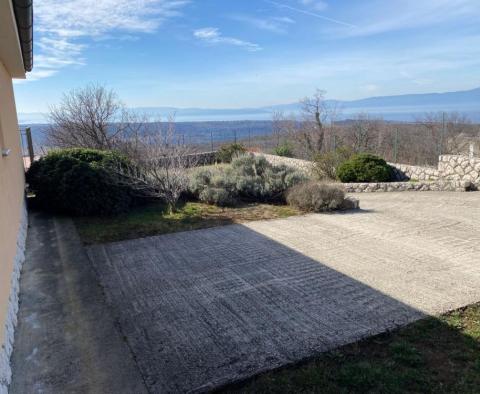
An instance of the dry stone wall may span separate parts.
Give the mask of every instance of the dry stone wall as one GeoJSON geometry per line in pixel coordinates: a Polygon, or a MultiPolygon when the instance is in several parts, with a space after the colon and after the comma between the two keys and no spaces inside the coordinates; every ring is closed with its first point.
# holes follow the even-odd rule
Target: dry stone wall
{"type": "Polygon", "coordinates": [[[438,169],[434,167],[415,166],[403,164],[393,163],[388,164],[393,167],[394,171],[395,180],[399,182],[408,180],[427,181],[432,181],[440,179],[440,174],[438,169]]]}
{"type": "Polygon", "coordinates": [[[449,180],[471,182],[480,187],[480,158],[473,158],[467,156],[449,155],[442,155],[439,159],[439,171],[443,179],[449,180]]]}
{"type": "Polygon", "coordinates": [[[427,180],[428,181],[438,180],[447,181],[470,182],[478,187],[480,184],[480,158],[471,157],[460,155],[443,155],[439,157],[439,163],[437,168],[431,167],[410,166],[401,164],[391,163],[389,164],[394,167],[396,180],[401,181],[411,179],[421,181],[427,180]]]}

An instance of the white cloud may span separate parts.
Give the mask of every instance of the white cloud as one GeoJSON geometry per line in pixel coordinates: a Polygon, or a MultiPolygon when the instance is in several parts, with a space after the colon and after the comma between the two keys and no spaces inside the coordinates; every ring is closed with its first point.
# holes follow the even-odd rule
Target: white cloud
{"type": "Polygon", "coordinates": [[[275,21],[287,24],[294,24],[297,22],[293,19],[288,17],[272,17],[271,19],[275,21]]]}
{"type": "Polygon", "coordinates": [[[86,62],[81,56],[83,51],[86,47],[85,41],[91,39],[116,38],[116,33],[149,33],[155,31],[167,19],[179,15],[181,9],[191,1],[187,0],[45,0],[34,2],[35,22],[34,27],[36,36],[35,43],[34,71],[26,76],[28,80],[35,80],[53,75],[65,66],[74,65],[81,65],[86,62]]]}
{"type": "Polygon", "coordinates": [[[300,3],[305,6],[309,7],[314,10],[317,11],[324,11],[327,7],[328,9],[328,5],[325,1],[313,0],[299,0],[300,3]]]}
{"type": "Polygon", "coordinates": [[[236,46],[241,47],[248,51],[255,52],[263,49],[257,44],[236,38],[224,36],[221,33],[218,28],[210,27],[198,29],[193,32],[194,37],[205,42],[209,44],[224,44],[236,46]]]}
{"type": "Polygon", "coordinates": [[[473,23],[477,23],[480,16],[480,8],[477,0],[390,0],[387,2],[375,2],[368,7],[363,4],[354,5],[348,9],[349,14],[355,17],[359,21],[357,26],[353,29],[340,29],[335,31],[336,35],[340,34],[348,37],[367,36],[428,26],[432,26],[450,21],[468,20],[473,23]],[[391,12],[393,8],[396,12],[391,12]]]}
{"type": "Polygon", "coordinates": [[[179,80],[172,82],[172,91],[182,90],[198,94],[198,101],[205,97],[201,94],[210,94],[216,98],[216,106],[221,106],[222,100],[228,102],[232,91],[241,92],[242,105],[267,105],[275,100],[288,101],[288,97],[295,99],[303,96],[315,86],[325,89],[336,98],[345,99],[361,98],[374,95],[384,95],[467,89],[478,84],[478,78],[467,79],[451,77],[470,69],[477,70],[480,66],[478,50],[480,43],[480,35],[464,37],[461,43],[453,39],[412,47],[409,51],[399,51],[393,47],[385,51],[372,49],[345,50],[326,56],[322,54],[313,54],[309,57],[284,59],[272,58],[253,67],[232,72],[232,70],[218,71],[210,78],[179,80]]]}
{"type": "Polygon", "coordinates": [[[45,78],[50,77],[56,74],[57,73],[57,69],[53,68],[34,68],[31,72],[27,74],[27,79],[14,79],[13,82],[15,84],[21,84],[25,83],[29,81],[34,81],[45,78]]]}
{"type": "MultiPolygon", "coordinates": [[[[279,9],[283,9],[292,11],[313,17],[319,19],[339,25],[351,28],[356,26],[352,24],[338,19],[332,18],[322,15],[317,12],[312,12],[316,10],[312,10],[308,9],[294,7],[287,4],[276,1],[270,0],[264,0],[264,2],[271,4],[279,8],[279,9]]],[[[321,2],[314,2],[319,6],[321,2]]]]}
{"type": "Polygon", "coordinates": [[[243,22],[258,29],[259,29],[281,34],[286,33],[288,25],[296,24],[293,19],[286,17],[273,17],[261,18],[243,15],[236,15],[231,17],[231,19],[241,22],[243,22]]]}

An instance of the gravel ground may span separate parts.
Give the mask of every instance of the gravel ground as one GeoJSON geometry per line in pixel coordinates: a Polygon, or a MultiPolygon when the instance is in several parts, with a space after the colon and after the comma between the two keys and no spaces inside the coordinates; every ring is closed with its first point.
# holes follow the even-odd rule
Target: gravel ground
{"type": "Polygon", "coordinates": [[[186,232],[90,247],[88,253],[99,276],[109,302],[150,392],[202,392],[274,368],[301,360],[337,346],[411,322],[427,314],[435,314],[480,300],[480,193],[404,193],[361,194],[362,211],[355,213],[312,215],[186,232]]]}

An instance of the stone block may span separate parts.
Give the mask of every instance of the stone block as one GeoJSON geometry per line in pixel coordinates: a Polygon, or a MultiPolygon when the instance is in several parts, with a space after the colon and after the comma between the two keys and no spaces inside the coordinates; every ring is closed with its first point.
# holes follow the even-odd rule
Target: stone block
{"type": "Polygon", "coordinates": [[[360,201],[357,199],[349,196],[345,198],[340,208],[343,210],[356,210],[360,208],[360,201]]]}

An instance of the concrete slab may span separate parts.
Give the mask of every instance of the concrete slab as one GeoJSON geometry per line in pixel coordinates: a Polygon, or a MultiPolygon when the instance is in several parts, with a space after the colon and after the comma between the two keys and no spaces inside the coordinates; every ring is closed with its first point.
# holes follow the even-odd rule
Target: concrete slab
{"type": "Polygon", "coordinates": [[[408,323],[428,313],[437,313],[480,300],[480,193],[383,193],[361,196],[362,212],[350,214],[315,215],[181,233],[91,247],[88,251],[104,286],[107,297],[127,339],[150,392],[200,392],[308,357],[351,341],[408,323]]]}
{"type": "Polygon", "coordinates": [[[67,219],[55,219],[46,215],[30,213],[30,227],[28,232],[26,258],[21,279],[20,307],[13,356],[13,377],[9,393],[14,394],[47,393],[147,393],[145,385],[128,347],[106,303],[95,274],[71,221],[67,219]]]}

